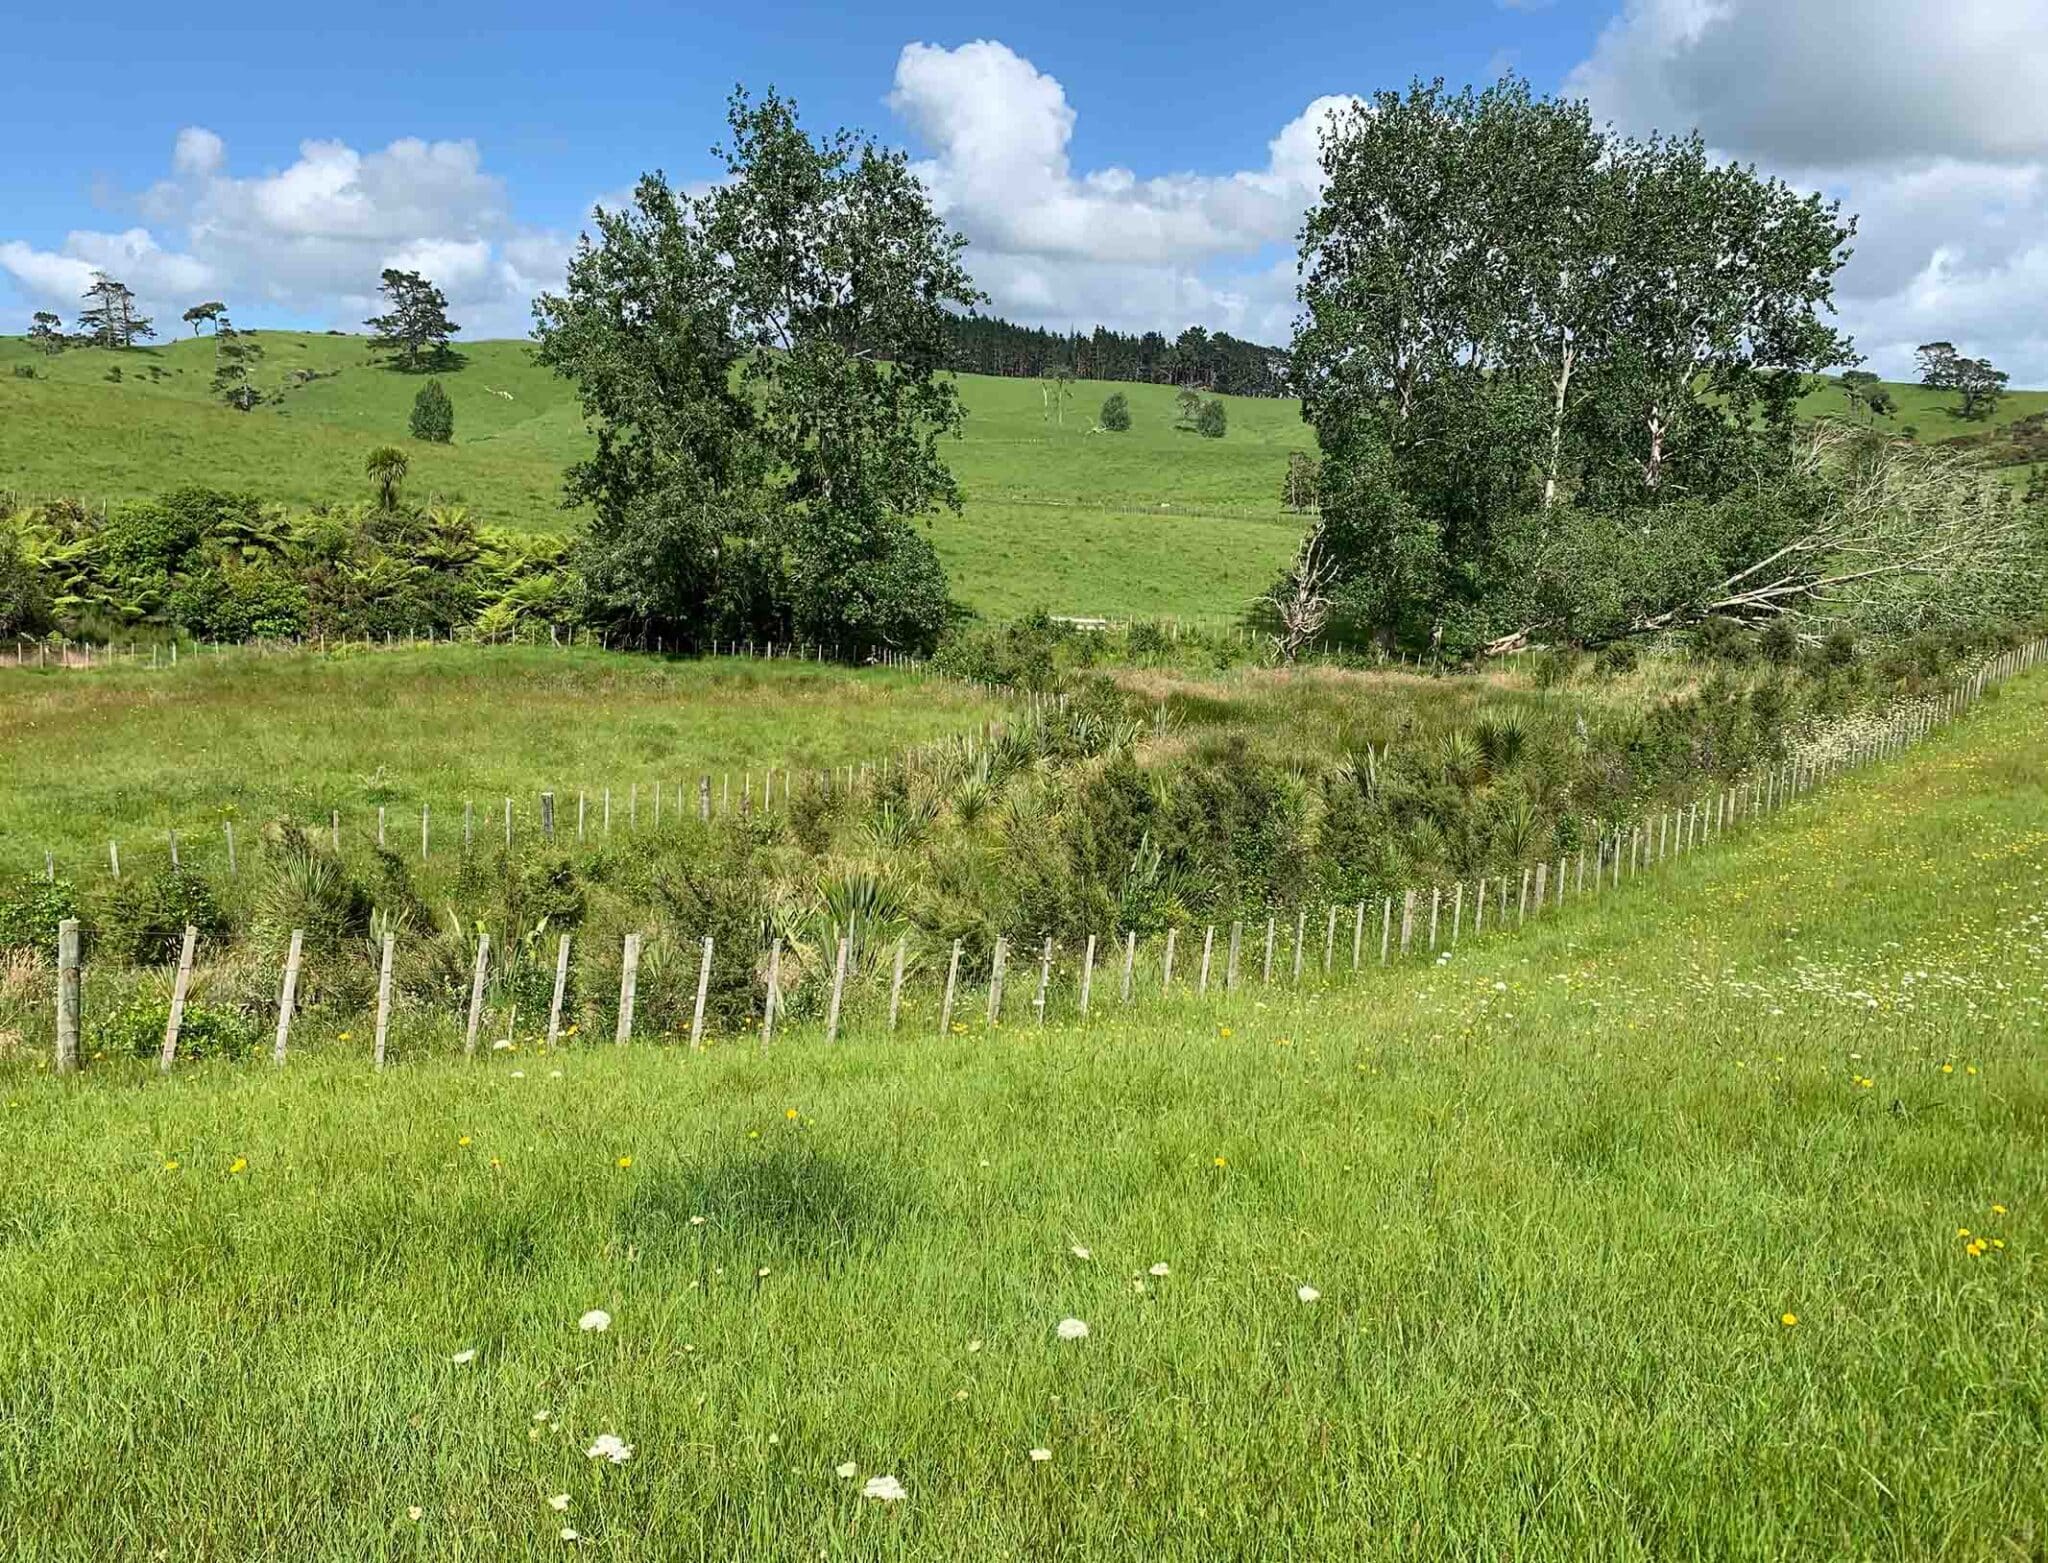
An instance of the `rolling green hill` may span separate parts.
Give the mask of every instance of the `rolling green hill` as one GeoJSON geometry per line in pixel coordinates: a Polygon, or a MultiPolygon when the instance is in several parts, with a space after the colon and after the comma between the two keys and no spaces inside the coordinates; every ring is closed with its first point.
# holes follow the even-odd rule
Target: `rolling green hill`
{"type": "MultiPolygon", "coordinates": [[[[562,470],[584,450],[587,435],[569,386],[533,363],[527,344],[505,340],[467,345],[465,366],[442,377],[456,406],[456,442],[444,448],[408,440],[405,421],[421,379],[371,365],[362,337],[264,331],[260,383],[279,398],[245,415],[223,406],[209,393],[214,347],[209,337],[120,352],[75,348],[47,359],[21,338],[0,339],[0,486],[26,498],[70,494],[115,500],[194,482],[249,489],[296,505],[364,498],[363,456],[374,444],[401,443],[413,462],[407,490],[415,497],[467,504],[487,522],[545,530],[580,524],[561,504],[562,470]]],[[[1263,587],[1293,549],[1299,526],[1277,503],[1287,451],[1313,444],[1293,401],[1228,398],[1229,435],[1217,442],[1177,428],[1170,388],[1080,381],[1060,420],[1048,417],[1037,381],[962,376],[968,432],[949,457],[969,499],[965,516],[935,518],[932,533],[961,599],[989,613],[1012,613],[1043,605],[1072,615],[1230,612],[1263,587]],[[1134,427],[1124,435],[1092,434],[1095,412],[1112,389],[1130,397],[1134,427]]]]}

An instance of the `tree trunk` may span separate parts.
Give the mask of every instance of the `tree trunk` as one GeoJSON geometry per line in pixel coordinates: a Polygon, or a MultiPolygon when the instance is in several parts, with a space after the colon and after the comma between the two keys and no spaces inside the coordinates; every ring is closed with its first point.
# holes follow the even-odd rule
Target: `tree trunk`
{"type": "Polygon", "coordinates": [[[1543,503],[1546,510],[1552,507],[1556,498],[1561,450],[1562,426],[1566,409],[1568,389],[1575,362],[1575,349],[1568,340],[1563,347],[1559,374],[1554,381],[1555,388],[1549,462],[1543,503]]]}

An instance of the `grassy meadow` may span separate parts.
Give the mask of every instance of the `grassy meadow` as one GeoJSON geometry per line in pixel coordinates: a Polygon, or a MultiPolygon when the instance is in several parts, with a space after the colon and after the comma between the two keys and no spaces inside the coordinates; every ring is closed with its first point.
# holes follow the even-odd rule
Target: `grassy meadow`
{"type": "Polygon", "coordinates": [[[986,1026],[968,1001],[959,1035],[937,1036],[928,1015],[892,1040],[867,1016],[835,1047],[806,1026],[773,1047],[517,1046],[462,1064],[445,1034],[397,1036],[395,1070],[373,1077],[360,1035],[308,1034],[289,1066],[95,1064],[69,1082],[16,1054],[0,1071],[11,1171],[0,1187],[0,1497],[16,1558],[637,1558],[2032,1557],[2048,1534],[2048,1167],[2038,1135],[2048,1104],[2048,680],[2010,684],[1957,727],[1697,856],[1442,959],[1202,1002],[1184,997],[1076,1024],[986,1026]]]}
{"type": "MultiPolygon", "coordinates": [[[[371,365],[362,337],[292,332],[255,332],[265,351],[258,383],[283,398],[243,415],[211,397],[212,340],[184,339],[122,352],[76,348],[47,359],[20,338],[0,338],[0,484],[26,498],[66,494],[117,500],[193,483],[249,490],[296,505],[362,500],[368,493],[363,458],[376,444],[398,443],[411,459],[410,495],[469,506],[480,520],[527,530],[557,530],[582,524],[561,502],[562,470],[584,452],[587,437],[570,387],[532,362],[528,344],[508,340],[468,344],[463,368],[441,377],[456,405],[456,440],[445,447],[410,440],[405,421],[422,379],[371,365]]],[[[1171,388],[1080,381],[1060,416],[1050,416],[1037,381],[961,376],[967,431],[947,457],[968,499],[965,514],[933,517],[931,534],[962,601],[992,616],[1045,606],[1066,614],[1184,614],[1229,611],[1264,589],[1295,547],[1300,525],[1280,508],[1287,451],[1314,447],[1294,400],[1226,397],[1230,433],[1218,442],[1177,427],[1171,388]],[[1124,435],[1090,433],[1103,398],[1118,389],[1131,400],[1134,427],[1124,435]]]]}
{"type": "Polygon", "coordinates": [[[966,685],[904,671],[726,658],[673,661],[590,649],[447,646],[269,657],[237,652],[184,657],[176,668],[0,669],[0,745],[9,779],[0,792],[0,869],[41,871],[45,851],[69,867],[105,866],[108,838],[124,838],[127,862],[161,861],[170,828],[183,831],[199,862],[222,857],[221,823],[248,829],[279,814],[320,821],[338,809],[353,837],[373,830],[376,806],[385,804],[396,841],[417,841],[417,810],[425,802],[451,845],[465,800],[474,799],[487,826],[512,795],[523,829],[531,827],[538,792],[553,788],[565,827],[572,828],[577,793],[611,791],[622,823],[630,791],[687,784],[693,808],[698,775],[730,776],[734,798],[767,767],[817,769],[899,755],[908,747],[974,730],[1001,708],[966,685]]]}

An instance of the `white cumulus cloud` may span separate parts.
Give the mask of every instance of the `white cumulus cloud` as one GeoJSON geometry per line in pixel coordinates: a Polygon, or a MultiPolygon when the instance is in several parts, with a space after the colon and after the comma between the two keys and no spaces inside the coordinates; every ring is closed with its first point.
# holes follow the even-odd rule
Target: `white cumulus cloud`
{"type": "Polygon", "coordinates": [[[1842,322],[1880,373],[1910,377],[1914,345],[1935,338],[1952,339],[1972,354],[1987,354],[2024,384],[2048,385],[2048,325],[2040,308],[2048,267],[2048,0],[1628,0],[1567,84],[1627,130],[1681,132],[1697,127],[1712,147],[1834,196],[1860,218],[1854,258],[1836,280],[1842,322]]]}

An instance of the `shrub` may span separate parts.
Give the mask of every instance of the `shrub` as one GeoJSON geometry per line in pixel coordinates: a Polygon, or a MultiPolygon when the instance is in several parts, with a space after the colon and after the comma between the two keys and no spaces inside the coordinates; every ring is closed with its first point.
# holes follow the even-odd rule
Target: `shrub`
{"type": "Polygon", "coordinates": [[[438,380],[430,379],[417,394],[410,414],[409,429],[415,439],[436,443],[448,443],[452,440],[454,421],[452,402],[438,380]]]}
{"type": "Polygon", "coordinates": [[[1742,665],[1750,661],[1756,649],[1756,644],[1750,632],[1734,621],[1716,617],[1704,619],[1694,630],[1691,637],[1691,653],[1696,660],[1742,665]]]}
{"type": "Polygon", "coordinates": [[[1823,667],[1833,670],[1845,669],[1856,661],[1857,645],[1854,633],[1849,628],[1839,626],[1830,630],[1824,638],[1819,649],[1819,659],[1823,667]]]}
{"type": "Polygon", "coordinates": [[[121,965],[152,965],[173,962],[179,958],[185,926],[194,925],[203,937],[216,937],[229,931],[229,925],[213,894],[210,884],[197,872],[185,867],[168,867],[154,873],[132,875],[116,882],[97,921],[96,940],[101,956],[121,965]]]}
{"type": "Polygon", "coordinates": [[[1104,400],[1099,417],[1100,426],[1107,432],[1127,432],[1132,423],[1127,396],[1120,391],[1113,393],[1104,400]]]}
{"type": "Polygon", "coordinates": [[[59,921],[77,916],[77,898],[74,884],[66,879],[47,880],[27,876],[0,890],[0,951],[31,949],[54,952],[59,921]]]}
{"type": "Polygon", "coordinates": [[[52,606],[49,593],[39,573],[21,554],[17,539],[11,534],[0,534],[0,637],[40,636],[50,628],[52,606]]]}
{"type": "Polygon", "coordinates": [[[1227,431],[1227,412],[1220,399],[1212,398],[1203,403],[1196,419],[1195,426],[1198,433],[1206,438],[1219,439],[1224,437],[1227,431]]]}
{"type": "MultiPolygon", "coordinates": [[[[240,1059],[258,1052],[263,1037],[257,1020],[234,1009],[193,1002],[189,997],[181,1018],[177,1055],[182,1059],[240,1059]]],[[[104,1051],[152,1059],[160,1054],[169,1016],[170,996],[151,985],[135,993],[100,1026],[95,1040],[104,1051]]]]}
{"type": "Polygon", "coordinates": [[[346,942],[368,934],[372,907],[370,897],[338,861],[319,848],[296,826],[285,822],[270,830],[272,851],[265,854],[263,869],[253,894],[251,929],[275,956],[283,953],[293,929],[302,929],[307,952],[333,953],[346,942]]]}
{"type": "Polygon", "coordinates": [[[1577,671],[1581,653],[1574,647],[1559,646],[1547,649],[1536,660],[1532,673],[1532,680],[1537,688],[1547,690],[1561,687],[1568,684],[1577,671]]]}
{"type": "Polygon", "coordinates": [[[1782,667],[1790,665],[1796,658],[1799,647],[1798,635],[1789,621],[1780,618],[1773,621],[1758,637],[1757,650],[1765,660],[1775,666],[1782,667]]]}
{"type": "Polygon", "coordinates": [[[1603,675],[1613,677],[1625,676],[1635,671],[1639,662],[1639,653],[1634,643],[1629,641],[1615,641],[1601,648],[1596,658],[1596,670],[1603,675]]]}

